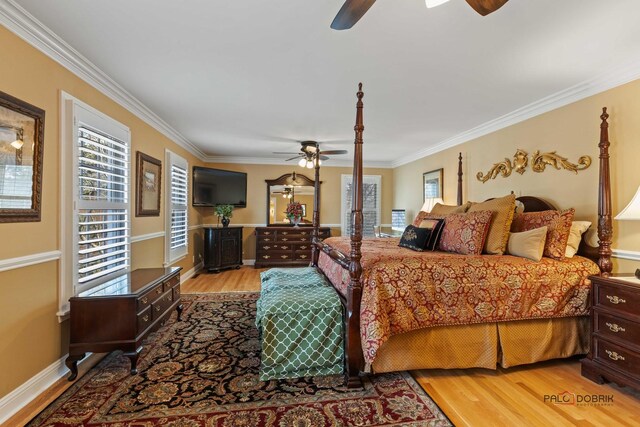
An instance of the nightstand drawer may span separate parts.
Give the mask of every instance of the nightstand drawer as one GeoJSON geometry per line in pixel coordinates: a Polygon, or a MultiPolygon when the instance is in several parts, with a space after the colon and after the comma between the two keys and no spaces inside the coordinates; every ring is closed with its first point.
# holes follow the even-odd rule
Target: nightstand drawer
{"type": "Polygon", "coordinates": [[[596,349],[596,354],[594,358],[601,363],[611,366],[619,370],[640,378],[640,354],[636,353],[625,348],[604,340],[596,339],[594,341],[596,349]]]}
{"type": "Polygon", "coordinates": [[[628,289],[621,286],[610,285],[606,284],[598,284],[596,298],[596,306],[606,307],[611,310],[628,313],[634,315],[640,315],[640,293],[628,289]]]}
{"type": "Polygon", "coordinates": [[[596,309],[594,313],[595,320],[594,324],[596,333],[605,338],[611,337],[616,339],[623,340],[632,344],[640,346],[640,324],[615,316],[603,313],[601,313],[596,309]]]}

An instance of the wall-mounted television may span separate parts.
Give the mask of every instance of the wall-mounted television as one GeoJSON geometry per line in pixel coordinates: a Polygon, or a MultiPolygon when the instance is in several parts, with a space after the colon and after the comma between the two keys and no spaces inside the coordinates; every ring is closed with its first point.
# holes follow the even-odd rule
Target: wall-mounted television
{"type": "Polygon", "coordinates": [[[226,204],[232,205],[236,207],[246,207],[247,183],[247,173],[239,172],[194,166],[193,169],[193,177],[192,205],[209,207],[217,205],[226,204]]]}

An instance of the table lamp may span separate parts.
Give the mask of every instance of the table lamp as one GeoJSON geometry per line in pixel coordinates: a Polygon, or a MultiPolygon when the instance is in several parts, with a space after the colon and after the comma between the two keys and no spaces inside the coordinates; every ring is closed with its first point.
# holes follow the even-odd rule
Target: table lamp
{"type": "MultiPolygon", "coordinates": [[[[640,187],[631,201],[615,218],[617,220],[640,220],[640,187]]],[[[635,276],[640,280],[640,269],[636,269],[635,276]]]]}
{"type": "Polygon", "coordinates": [[[431,211],[436,204],[439,203],[443,204],[443,200],[439,197],[434,197],[436,198],[426,198],[424,203],[420,210],[421,211],[427,212],[431,212],[431,211]]]}

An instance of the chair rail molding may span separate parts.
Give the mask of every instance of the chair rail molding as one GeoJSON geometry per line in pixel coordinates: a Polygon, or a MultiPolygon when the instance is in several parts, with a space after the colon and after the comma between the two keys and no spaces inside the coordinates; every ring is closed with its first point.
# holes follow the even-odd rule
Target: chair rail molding
{"type": "Polygon", "coordinates": [[[42,252],[28,255],[0,260],[0,272],[34,265],[47,262],[60,260],[61,256],[61,250],[52,250],[54,251],[42,252]]]}

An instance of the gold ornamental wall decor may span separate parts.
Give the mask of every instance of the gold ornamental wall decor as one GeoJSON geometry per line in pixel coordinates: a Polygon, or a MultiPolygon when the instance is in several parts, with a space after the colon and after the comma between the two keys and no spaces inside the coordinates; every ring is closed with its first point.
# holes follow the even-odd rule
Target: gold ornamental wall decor
{"type": "MultiPolygon", "coordinates": [[[[535,172],[540,173],[544,171],[547,165],[558,170],[565,169],[573,172],[577,174],[578,171],[587,169],[591,164],[591,157],[586,155],[582,156],[578,159],[578,163],[569,162],[567,158],[560,155],[554,151],[543,153],[537,150],[532,154],[531,165],[531,169],[535,172]]],[[[494,179],[499,175],[506,177],[510,176],[513,171],[523,175],[529,163],[528,153],[522,149],[518,149],[513,156],[513,161],[507,157],[503,161],[495,163],[486,174],[481,171],[476,174],[477,179],[484,183],[490,179],[494,179]]]]}

